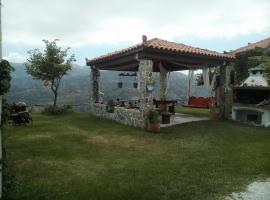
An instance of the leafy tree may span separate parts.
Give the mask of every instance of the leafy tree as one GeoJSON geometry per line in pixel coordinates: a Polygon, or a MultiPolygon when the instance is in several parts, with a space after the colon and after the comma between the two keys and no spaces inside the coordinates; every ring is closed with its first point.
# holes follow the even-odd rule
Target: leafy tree
{"type": "Polygon", "coordinates": [[[76,61],[74,55],[68,56],[68,52],[70,48],[65,48],[67,49],[62,50],[62,48],[57,46],[58,39],[56,39],[51,42],[47,40],[43,40],[46,47],[43,53],[36,49],[28,51],[30,57],[28,60],[29,64],[26,64],[26,72],[31,75],[34,79],[43,81],[46,87],[50,82],[50,88],[54,95],[54,107],[57,103],[58,91],[62,77],[67,74],[72,68],[71,64],[76,61]]]}
{"type": "MultiPolygon", "coordinates": [[[[195,78],[197,86],[202,86],[204,85],[203,74],[204,73],[197,73],[195,78]]],[[[209,79],[210,83],[212,82],[215,72],[216,74],[216,69],[214,68],[210,68],[209,71],[209,79]]]]}
{"type": "Polygon", "coordinates": [[[1,126],[2,122],[6,121],[7,117],[6,112],[7,110],[5,106],[6,105],[5,101],[2,98],[2,94],[3,96],[9,90],[10,86],[11,76],[11,72],[14,71],[14,68],[10,65],[8,61],[4,60],[3,59],[0,63],[0,124],[1,126]],[[2,108],[2,100],[3,100],[3,111],[2,108]]]}
{"type": "Polygon", "coordinates": [[[266,79],[270,80],[270,46],[266,47],[268,48],[262,50],[261,55],[257,56],[255,56],[249,57],[248,62],[249,66],[258,66],[263,67],[265,71],[264,70],[264,74],[266,78],[266,79]]]}
{"type": "Polygon", "coordinates": [[[265,69],[265,76],[269,81],[270,79],[270,45],[266,48],[260,48],[258,47],[254,49],[250,50],[246,52],[242,52],[242,53],[236,55],[236,59],[234,67],[236,74],[237,82],[241,82],[246,78],[248,77],[248,69],[253,68],[259,65],[263,66],[265,69]]]}
{"type": "Polygon", "coordinates": [[[10,86],[11,76],[11,72],[14,71],[14,68],[10,65],[8,61],[4,60],[3,59],[1,63],[0,61],[0,95],[2,95],[9,91],[10,86]]]}

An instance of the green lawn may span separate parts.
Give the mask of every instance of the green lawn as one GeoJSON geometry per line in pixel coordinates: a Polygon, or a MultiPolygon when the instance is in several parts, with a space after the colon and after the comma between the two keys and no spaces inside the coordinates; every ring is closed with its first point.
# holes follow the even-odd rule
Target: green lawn
{"type": "Polygon", "coordinates": [[[203,109],[195,108],[183,107],[179,105],[177,106],[176,107],[176,113],[180,113],[193,115],[198,116],[209,116],[209,109],[203,109]]]}
{"type": "Polygon", "coordinates": [[[154,134],[138,129],[121,125],[111,121],[98,119],[86,113],[76,113],[67,115],[52,117],[34,114],[34,124],[30,126],[14,127],[9,126],[4,129],[4,142],[7,154],[8,167],[12,182],[8,195],[9,199],[89,199],[94,200],[113,199],[117,200],[124,199],[130,200],[149,199],[159,200],[178,199],[221,199],[232,192],[242,190],[250,183],[257,180],[264,180],[270,177],[270,129],[252,127],[228,121],[205,121],[185,124],[163,129],[160,134],[154,134]]]}

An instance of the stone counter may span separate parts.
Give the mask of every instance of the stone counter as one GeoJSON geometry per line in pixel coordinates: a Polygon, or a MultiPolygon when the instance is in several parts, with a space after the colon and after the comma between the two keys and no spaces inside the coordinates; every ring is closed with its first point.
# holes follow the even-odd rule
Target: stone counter
{"type": "Polygon", "coordinates": [[[94,105],[93,103],[91,110],[92,114],[93,114],[98,117],[110,119],[121,123],[126,125],[130,125],[135,127],[144,128],[143,118],[142,117],[142,113],[140,110],[132,109],[127,109],[123,107],[114,107],[114,113],[108,113],[106,110],[106,106],[105,104],[95,103],[94,105]]]}

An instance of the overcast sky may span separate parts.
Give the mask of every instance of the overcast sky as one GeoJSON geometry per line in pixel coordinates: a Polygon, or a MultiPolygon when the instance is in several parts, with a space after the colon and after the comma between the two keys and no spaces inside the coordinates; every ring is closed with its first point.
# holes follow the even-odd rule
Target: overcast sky
{"type": "Polygon", "coordinates": [[[141,42],[141,38],[143,34],[147,35],[149,39],[156,37],[163,39],[218,51],[229,50],[245,45],[249,42],[254,42],[265,38],[270,37],[270,0],[150,0],[112,0],[114,1],[103,0],[2,0],[3,46],[4,57],[10,61],[15,62],[24,62],[27,56],[27,51],[36,48],[41,48],[43,44],[41,39],[47,39],[51,40],[57,38],[61,40],[61,45],[66,46],[70,46],[72,51],[76,56],[78,64],[84,65],[86,57],[91,58],[110,51],[126,47],[141,42]]]}

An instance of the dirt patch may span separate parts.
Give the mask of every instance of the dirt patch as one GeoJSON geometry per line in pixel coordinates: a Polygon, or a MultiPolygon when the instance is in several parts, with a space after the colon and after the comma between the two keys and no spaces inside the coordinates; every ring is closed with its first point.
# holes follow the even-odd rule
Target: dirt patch
{"type": "Polygon", "coordinates": [[[110,139],[107,138],[102,136],[94,136],[96,137],[92,137],[88,140],[97,144],[107,144],[111,142],[110,139]]]}

